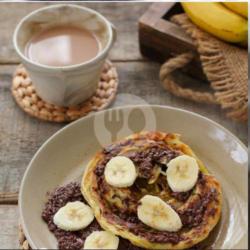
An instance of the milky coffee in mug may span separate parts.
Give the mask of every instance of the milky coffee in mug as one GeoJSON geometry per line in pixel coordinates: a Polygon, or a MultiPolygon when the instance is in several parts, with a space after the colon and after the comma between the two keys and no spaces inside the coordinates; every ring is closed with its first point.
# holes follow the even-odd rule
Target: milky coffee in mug
{"type": "Polygon", "coordinates": [[[26,46],[25,51],[26,56],[34,62],[45,65],[58,67],[63,66],[67,66],[79,64],[88,61],[97,56],[100,49],[100,43],[94,33],[86,29],[73,26],[65,25],[63,26],[58,26],[46,29],[33,36],[29,41],[26,46]]]}
{"type": "Polygon", "coordinates": [[[74,106],[81,103],[91,97],[96,91],[105,60],[107,59],[109,52],[114,43],[116,36],[116,32],[114,26],[103,16],[94,10],[81,6],[69,4],[60,4],[58,5],[50,5],[32,12],[22,19],[17,26],[13,36],[14,46],[22,61],[35,88],[38,95],[46,102],[65,107],[74,106]],[[80,49],[77,48],[81,45],[80,49]]]}

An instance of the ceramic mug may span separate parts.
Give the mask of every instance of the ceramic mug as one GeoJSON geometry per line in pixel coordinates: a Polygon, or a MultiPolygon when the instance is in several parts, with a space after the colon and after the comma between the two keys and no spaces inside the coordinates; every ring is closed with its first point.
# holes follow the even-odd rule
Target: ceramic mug
{"type": "Polygon", "coordinates": [[[22,19],[16,28],[13,39],[15,49],[21,58],[22,64],[25,66],[39,96],[46,102],[60,106],[73,106],[79,104],[93,95],[97,88],[98,83],[103,65],[114,42],[116,37],[116,32],[113,25],[103,16],[99,13],[91,9],[75,5],[65,4],[55,5],[39,9],[31,13],[22,19]],[[45,29],[61,25],[70,25],[68,24],[87,29],[94,33],[98,39],[101,45],[101,50],[97,56],[86,62],[70,66],[57,67],[44,65],[31,61],[25,54],[25,48],[31,37],[45,29]]]}

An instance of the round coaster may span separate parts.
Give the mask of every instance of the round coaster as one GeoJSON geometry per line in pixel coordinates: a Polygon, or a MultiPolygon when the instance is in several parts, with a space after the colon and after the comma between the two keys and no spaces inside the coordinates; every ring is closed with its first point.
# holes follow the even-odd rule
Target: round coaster
{"type": "Polygon", "coordinates": [[[86,101],[76,106],[72,107],[61,107],[48,103],[44,101],[38,96],[30,78],[29,77],[27,72],[23,65],[19,65],[13,77],[12,88],[12,94],[16,101],[19,106],[26,112],[30,115],[43,120],[57,122],[67,122],[75,120],[88,114],[91,112],[101,110],[108,106],[114,99],[117,92],[118,82],[118,77],[116,69],[114,65],[110,61],[106,61],[102,72],[98,87],[94,95],[86,101]]]}
{"type": "Polygon", "coordinates": [[[25,236],[22,228],[20,224],[19,226],[19,233],[18,231],[19,235],[19,239],[20,249],[27,250],[31,249],[31,247],[30,247],[28,242],[25,236]]]}

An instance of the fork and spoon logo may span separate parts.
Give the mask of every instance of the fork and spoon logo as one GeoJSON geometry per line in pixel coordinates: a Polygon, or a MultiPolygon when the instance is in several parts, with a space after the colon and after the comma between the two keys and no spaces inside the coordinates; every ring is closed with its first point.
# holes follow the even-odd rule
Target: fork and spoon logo
{"type": "Polygon", "coordinates": [[[127,136],[134,133],[142,131],[154,131],[156,128],[156,122],[155,113],[145,100],[137,96],[132,95],[128,94],[120,94],[119,97],[130,99],[137,100],[137,104],[139,103],[140,105],[134,105],[133,107],[129,107],[125,109],[117,108],[108,110],[98,115],[94,116],[94,129],[96,137],[101,146],[105,146],[117,140],[127,136]],[[143,104],[143,107],[139,106],[143,104]]]}

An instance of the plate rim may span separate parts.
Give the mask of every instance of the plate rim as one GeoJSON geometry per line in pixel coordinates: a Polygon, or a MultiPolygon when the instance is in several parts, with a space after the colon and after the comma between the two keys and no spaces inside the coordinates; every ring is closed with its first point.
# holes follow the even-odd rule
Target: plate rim
{"type": "Polygon", "coordinates": [[[106,112],[111,112],[114,110],[128,109],[137,108],[147,108],[149,107],[153,109],[155,108],[162,109],[166,109],[179,112],[182,112],[195,117],[206,121],[212,124],[231,136],[237,143],[239,143],[246,153],[248,154],[248,150],[246,146],[239,138],[226,128],[213,120],[195,112],[180,108],[172,107],[173,106],[163,105],[140,104],[138,105],[126,105],[107,109],[96,112],[91,113],[88,115],[70,123],[60,129],[43,142],[42,144],[35,153],[31,159],[23,175],[21,183],[19,188],[18,203],[18,208],[20,220],[21,225],[26,238],[28,242],[32,249],[37,249],[37,247],[31,238],[24,222],[22,210],[22,203],[23,203],[21,198],[23,193],[23,189],[27,175],[33,163],[36,159],[39,154],[46,146],[50,141],[54,139],[57,135],[62,133],[70,127],[75,125],[94,116],[99,115],[106,112]]]}

